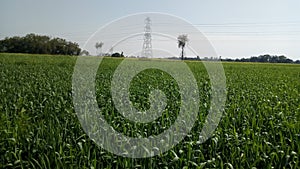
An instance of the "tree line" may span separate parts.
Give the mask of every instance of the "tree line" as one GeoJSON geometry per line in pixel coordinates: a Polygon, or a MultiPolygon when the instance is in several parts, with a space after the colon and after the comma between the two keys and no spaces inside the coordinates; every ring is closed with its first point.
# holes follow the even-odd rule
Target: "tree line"
{"type": "Polygon", "coordinates": [[[264,54],[266,55],[254,56],[253,56],[249,58],[233,59],[221,59],[222,61],[237,62],[260,62],[277,63],[295,63],[300,64],[300,60],[292,61],[294,60],[290,59],[283,55],[278,56],[276,55],[273,56],[268,54],[264,54]]]}
{"type": "Polygon", "coordinates": [[[22,37],[16,36],[8,38],[8,37],[2,40],[0,40],[0,52],[15,53],[19,53],[40,54],[52,54],[71,55],[79,55],[81,51],[78,44],[73,42],[67,41],[65,39],[59,38],[51,38],[48,36],[37,35],[32,33],[22,37]]]}

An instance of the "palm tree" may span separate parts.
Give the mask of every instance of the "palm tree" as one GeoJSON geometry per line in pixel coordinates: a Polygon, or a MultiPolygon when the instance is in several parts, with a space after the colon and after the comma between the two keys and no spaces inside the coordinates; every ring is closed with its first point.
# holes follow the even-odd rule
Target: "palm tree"
{"type": "Polygon", "coordinates": [[[102,51],[102,46],[105,44],[102,42],[97,42],[95,45],[96,50],[97,48],[97,52],[98,54],[96,55],[100,55],[102,53],[101,49],[102,51]],[[98,52],[99,51],[101,52],[98,52]]]}
{"type": "Polygon", "coordinates": [[[184,48],[188,40],[188,39],[187,35],[183,34],[184,35],[179,35],[177,39],[178,41],[178,48],[181,48],[182,52],[181,50],[181,58],[183,61],[184,53],[184,48]]]}
{"type": "Polygon", "coordinates": [[[109,50],[110,55],[114,54],[113,53],[114,48],[112,46],[109,50]]]}

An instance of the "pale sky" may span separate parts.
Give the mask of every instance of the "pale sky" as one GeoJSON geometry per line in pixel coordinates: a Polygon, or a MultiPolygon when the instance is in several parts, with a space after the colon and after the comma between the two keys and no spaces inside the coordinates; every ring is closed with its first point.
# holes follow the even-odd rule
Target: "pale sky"
{"type": "Polygon", "coordinates": [[[255,56],[262,54],[280,55],[284,55],[294,60],[300,59],[300,0],[250,0],[246,1],[242,0],[191,0],[187,1],[171,0],[152,0],[154,1],[130,0],[126,1],[108,0],[104,1],[100,0],[25,0],[1,0],[0,5],[0,39],[12,36],[23,36],[29,33],[34,33],[64,38],[68,40],[76,42],[82,47],[89,37],[102,26],[111,21],[130,14],[145,12],[161,12],[171,14],[183,18],[195,26],[204,34],[214,47],[218,55],[224,58],[237,58],[255,56]]]}

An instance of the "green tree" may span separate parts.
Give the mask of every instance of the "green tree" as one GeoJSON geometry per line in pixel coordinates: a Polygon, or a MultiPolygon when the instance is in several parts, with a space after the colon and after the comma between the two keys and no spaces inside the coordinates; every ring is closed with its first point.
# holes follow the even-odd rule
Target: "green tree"
{"type": "Polygon", "coordinates": [[[51,39],[50,37],[46,36],[39,35],[33,34],[28,34],[24,37],[19,37],[17,36],[9,38],[5,38],[4,40],[0,40],[0,52],[17,53],[21,53],[42,54],[53,54],[72,55],[79,55],[81,50],[78,44],[77,43],[69,42],[64,39],[59,38],[55,38],[51,39]]]}
{"type": "Polygon", "coordinates": [[[89,54],[90,53],[86,50],[82,50],[80,53],[81,56],[88,56],[89,54]]]}
{"type": "Polygon", "coordinates": [[[124,57],[123,52],[121,54],[117,52],[115,53],[114,53],[110,56],[113,57],[124,57]]]}

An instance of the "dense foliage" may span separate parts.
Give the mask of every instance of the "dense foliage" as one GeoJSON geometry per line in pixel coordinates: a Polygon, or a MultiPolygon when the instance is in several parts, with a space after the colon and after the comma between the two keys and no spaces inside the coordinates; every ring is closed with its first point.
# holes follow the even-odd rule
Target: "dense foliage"
{"type": "Polygon", "coordinates": [[[249,58],[233,59],[222,59],[222,61],[227,61],[244,62],[263,62],[267,63],[265,62],[272,63],[296,63],[300,64],[300,60],[292,61],[294,60],[290,59],[283,55],[277,56],[278,55],[271,56],[273,55],[265,54],[267,55],[253,56],[249,58]]]}
{"type": "Polygon", "coordinates": [[[4,40],[0,40],[0,52],[13,53],[21,53],[40,54],[50,54],[71,55],[79,55],[81,50],[78,44],[76,43],[70,42],[60,38],[51,38],[47,36],[44,36],[32,34],[27,34],[27,35],[23,37],[19,37],[17,36],[9,38],[5,38],[4,40]]]}
{"type": "Polygon", "coordinates": [[[117,52],[115,53],[114,53],[110,56],[113,57],[124,57],[123,52],[121,54],[117,52]]]}
{"type": "MultiPolygon", "coordinates": [[[[76,58],[67,56],[27,55],[15,54],[0,54],[0,168],[198,168],[299,168],[300,140],[300,65],[292,64],[223,63],[227,79],[227,101],[224,114],[220,123],[213,136],[203,144],[198,144],[199,134],[208,110],[210,98],[210,82],[204,66],[199,62],[186,62],[196,77],[200,95],[199,123],[196,124],[188,136],[176,146],[169,151],[151,158],[141,159],[133,159],[116,156],[97,146],[84,132],[77,118],[72,102],[72,75],[76,58]]],[[[114,107],[110,93],[112,75],[123,59],[105,58],[99,67],[96,79],[97,102],[108,122],[118,131],[128,135],[135,136],[154,133],[159,133],[163,131],[162,124],[155,120],[144,127],[137,127],[120,115],[114,107]],[[151,130],[143,130],[150,127],[151,130]]],[[[165,72],[150,69],[142,72],[133,79],[130,89],[132,102],[143,108],[149,106],[147,100],[150,86],[155,86],[162,89],[166,94],[171,104],[163,115],[163,122],[171,122],[176,118],[175,114],[178,94],[176,82],[165,72]]],[[[168,123],[164,123],[165,128],[168,128],[168,123]]]]}

